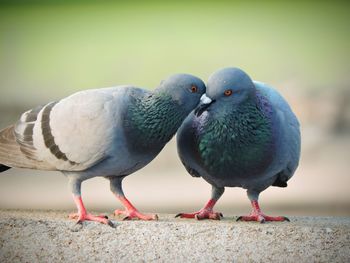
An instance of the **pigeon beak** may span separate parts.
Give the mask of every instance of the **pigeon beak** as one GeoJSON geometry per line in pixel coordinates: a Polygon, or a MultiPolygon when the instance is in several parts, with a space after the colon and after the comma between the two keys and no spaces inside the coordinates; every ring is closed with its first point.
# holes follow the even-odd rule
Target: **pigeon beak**
{"type": "Polygon", "coordinates": [[[198,106],[197,107],[194,112],[197,117],[199,117],[211,104],[215,102],[215,100],[213,100],[210,98],[205,95],[207,94],[203,94],[201,98],[200,97],[200,102],[198,106]]]}

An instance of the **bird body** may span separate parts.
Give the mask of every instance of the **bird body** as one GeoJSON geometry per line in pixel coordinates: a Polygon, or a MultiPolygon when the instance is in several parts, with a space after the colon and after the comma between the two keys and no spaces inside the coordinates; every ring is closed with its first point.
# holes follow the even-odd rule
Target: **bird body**
{"type": "Polygon", "coordinates": [[[263,83],[251,80],[244,72],[238,69],[227,68],[214,73],[208,82],[206,97],[210,98],[208,103],[203,103],[199,107],[205,106],[205,110],[195,111],[188,116],[178,131],[177,140],[179,157],[189,173],[194,176],[201,177],[211,184],[215,189],[224,189],[224,187],[241,187],[248,190],[248,194],[252,199],[257,200],[259,193],[272,185],[283,187],[287,186],[287,182],[293,175],[298,165],[300,153],[300,134],[298,121],[288,104],[277,91],[263,83]]]}
{"type": "Polygon", "coordinates": [[[182,161],[192,167],[206,180],[220,187],[242,187],[246,189],[258,186],[256,182],[262,181],[260,188],[264,188],[267,177],[274,181],[279,171],[284,171],[285,177],[280,180],[287,181],[298,164],[298,156],[300,149],[300,145],[291,144],[298,136],[298,122],[294,115],[290,114],[290,107],[276,91],[259,82],[255,82],[257,93],[256,100],[246,102],[237,109],[230,108],[207,112],[197,117],[193,112],[186,118],[178,133],[179,154],[182,161]],[[272,94],[282,100],[279,108],[267,99],[272,94]],[[290,124],[285,125],[285,119],[290,119],[290,124]]]}
{"type": "Polygon", "coordinates": [[[13,144],[17,142],[21,152],[32,161],[16,165],[17,159],[15,158],[2,159],[1,162],[6,165],[27,168],[46,170],[75,171],[82,171],[88,169],[112,154],[115,150],[113,144],[117,143],[123,136],[120,118],[125,110],[121,107],[129,98],[126,93],[130,92],[131,87],[117,87],[103,89],[83,91],[56,102],[51,102],[45,105],[24,113],[16,124],[10,128],[15,136],[13,144]]]}
{"type": "MultiPolygon", "coordinates": [[[[191,75],[179,74],[173,76],[162,82],[160,86],[152,92],[132,86],[127,86],[81,91],[57,102],[51,102],[47,104],[25,112],[17,123],[5,129],[0,132],[0,162],[3,168],[10,167],[16,167],[46,170],[57,170],[63,172],[69,179],[69,183],[74,197],[81,197],[81,184],[84,180],[97,176],[105,177],[111,181],[111,190],[120,198],[124,198],[121,183],[124,177],[142,168],[154,159],[175,133],[188,113],[198,104],[200,97],[205,91],[205,85],[201,80],[191,75]]],[[[140,214],[135,216],[144,219],[151,219],[140,214]]],[[[138,211],[128,206],[133,212],[138,211]]],[[[124,206],[126,201],[123,199],[124,206]]]]}

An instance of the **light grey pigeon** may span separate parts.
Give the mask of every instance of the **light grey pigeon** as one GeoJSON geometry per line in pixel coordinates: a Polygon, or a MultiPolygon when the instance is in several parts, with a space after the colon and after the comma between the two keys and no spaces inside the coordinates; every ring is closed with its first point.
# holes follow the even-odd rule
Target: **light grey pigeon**
{"type": "Polygon", "coordinates": [[[154,159],[176,132],[187,115],[196,107],[199,102],[201,95],[205,93],[205,85],[202,80],[194,76],[186,74],[176,74],[161,82],[154,92],[131,86],[121,86],[109,88],[81,91],[61,100],[37,107],[22,114],[20,120],[15,124],[4,129],[0,133],[0,172],[14,167],[56,171],[62,171],[68,178],[71,191],[78,210],[77,214],[69,215],[73,219],[77,219],[79,223],[85,220],[96,221],[106,224],[112,224],[105,216],[95,216],[87,213],[81,197],[81,183],[85,180],[98,176],[104,177],[110,180],[111,190],[125,207],[125,211],[116,210],[115,214],[124,214],[126,219],[136,218],[146,220],[157,219],[157,215],[145,215],[139,212],[128,200],[125,196],[122,189],[122,180],[130,174],[142,168],[154,159]]]}
{"type": "Polygon", "coordinates": [[[197,212],[189,214],[183,213],[176,215],[184,218],[211,219],[219,219],[223,214],[213,212],[213,207],[224,192],[225,187],[240,187],[246,189],[253,209],[250,215],[239,217],[238,220],[263,222],[268,221],[290,221],[285,217],[275,217],[264,215],[259,208],[258,199],[260,193],[270,186],[286,187],[288,181],[293,175],[298,165],[300,154],[300,132],[298,120],[288,104],[276,90],[260,82],[254,81],[244,72],[237,68],[224,68],[212,74],[207,83],[206,93],[202,97],[199,105],[184,121],[177,134],[177,143],[179,157],[189,173],[195,177],[201,177],[212,185],[212,195],[207,205],[197,212]]]}

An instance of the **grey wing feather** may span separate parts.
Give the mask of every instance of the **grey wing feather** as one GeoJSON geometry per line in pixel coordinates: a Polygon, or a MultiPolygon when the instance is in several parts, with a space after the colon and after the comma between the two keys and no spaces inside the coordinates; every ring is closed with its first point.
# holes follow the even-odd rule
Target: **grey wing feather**
{"type": "Polygon", "coordinates": [[[20,150],[27,158],[35,160],[35,152],[36,150],[33,143],[33,131],[35,123],[37,120],[39,112],[42,110],[43,106],[39,106],[22,114],[21,118],[18,120],[14,126],[14,131],[15,139],[18,144],[20,148],[20,150]]]}
{"type": "Polygon", "coordinates": [[[54,167],[47,163],[32,159],[27,157],[29,154],[33,154],[33,151],[29,148],[23,148],[21,144],[18,143],[15,134],[15,130],[14,126],[10,126],[0,131],[0,163],[10,167],[28,168],[32,169],[49,170],[55,170],[54,167]]]}
{"type": "Polygon", "coordinates": [[[11,167],[30,168],[44,170],[77,171],[84,171],[94,166],[119,151],[115,151],[119,146],[124,147],[124,142],[118,136],[122,136],[122,116],[128,104],[130,96],[141,97],[147,93],[140,89],[129,86],[116,87],[84,91],[76,93],[58,102],[52,102],[24,113],[16,124],[0,131],[0,164],[11,167]]]}
{"type": "Polygon", "coordinates": [[[52,102],[28,111],[24,113],[16,124],[0,131],[0,164],[12,167],[28,168],[44,170],[77,171],[82,171],[92,167],[109,156],[115,138],[116,130],[119,130],[121,125],[121,114],[126,105],[124,101],[128,92],[134,90],[132,87],[124,86],[116,87],[84,91],[76,93],[58,102],[52,102]]]}

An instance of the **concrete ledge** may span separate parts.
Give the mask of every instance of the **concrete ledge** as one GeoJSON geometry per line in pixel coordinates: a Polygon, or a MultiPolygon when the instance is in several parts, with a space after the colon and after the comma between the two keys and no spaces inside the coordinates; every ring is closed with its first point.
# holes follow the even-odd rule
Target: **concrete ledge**
{"type": "Polygon", "coordinates": [[[68,220],[66,212],[41,211],[24,211],[2,210],[0,214],[0,262],[154,262],[305,262],[350,262],[350,218],[320,217],[291,217],[291,223],[271,223],[261,224],[255,223],[235,222],[232,216],[227,216],[221,221],[199,221],[179,219],[175,219],[173,215],[160,215],[160,220],[155,222],[129,221],[124,223],[117,218],[111,217],[117,228],[115,228],[87,221],[83,226],[75,225],[72,221],[68,220]]]}

